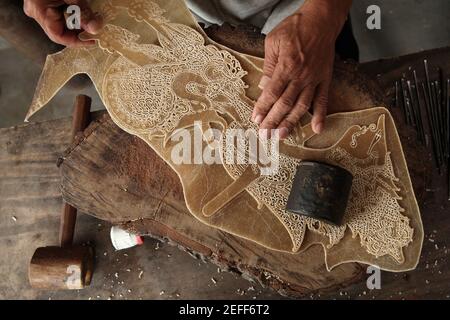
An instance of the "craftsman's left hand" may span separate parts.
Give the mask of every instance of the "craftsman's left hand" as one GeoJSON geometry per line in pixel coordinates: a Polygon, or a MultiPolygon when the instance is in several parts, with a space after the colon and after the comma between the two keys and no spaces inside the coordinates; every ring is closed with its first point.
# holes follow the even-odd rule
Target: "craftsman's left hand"
{"type": "Polygon", "coordinates": [[[79,33],[83,30],[93,34],[98,33],[102,26],[102,20],[100,15],[94,13],[91,9],[87,0],[24,0],[23,8],[26,15],[36,20],[50,39],[54,42],[69,47],[81,47],[95,44],[95,41],[83,41],[79,39],[79,33]],[[64,11],[68,5],[77,5],[81,11],[81,30],[69,30],[67,27],[67,22],[64,15],[64,11]]]}
{"type": "Polygon", "coordinates": [[[329,5],[337,2],[330,0],[316,0],[306,2],[297,13],[287,18],[266,37],[265,48],[264,74],[259,85],[263,91],[255,105],[252,118],[255,123],[259,124],[261,129],[280,129],[279,134],[281,139],[285,139],[297,124],[302,116],[313,106],[312,130],[316,133],[321,133],[327,112],[328,92],[332,77],[336,39],[345,21],[350,5],[340,13],[329,5]]]}

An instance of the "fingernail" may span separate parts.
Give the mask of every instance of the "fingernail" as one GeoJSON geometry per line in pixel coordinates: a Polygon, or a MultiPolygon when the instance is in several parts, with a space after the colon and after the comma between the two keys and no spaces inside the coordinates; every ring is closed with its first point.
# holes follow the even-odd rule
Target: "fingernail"
{"type": "Polygon", "coordinates": [[[282,140],[286,139],[289,135],[289,129],[287,128],[281,128],[279,131],[279,138],[282,140]]]}
{"type": "Polygon", "coordinates": [[[314,131],[316,134],[320,134],[323,130],[323,124],[324,123],[320,122],[316,124],[314,130],[314,131]]]}
{"type": "Polygon", "coordinates": [[[89,21],[85,28],[88,33],[94,34],[98,33],[102,26],[102,25],[101,21],[94,20],[90,20],[92,21],[89,21]]]}
{"type": "Polygon", "coordinates": [[[92,20],[88,22],[85,27],[85,31],[87,31],[89,33],[93,34],[94,32],[94,28],[95,28],[94,24],[94,20],[92,20]]]}
{"type": "Polygon", "coordinates": [[[261,124],[263,120],[263,116],[259,114],[258,114],[254,117],[254,121],[253,119],[254,123],[255,123],[259,125],[261,124]]]}
{"type": "Polygon", "coordinates": [[[82,32],[78,35],[78,37],[79,39],[83,41],[90,41],[91,39],[90,33],[86,31],[82,32]]]}
{"type": "Polygon", "coordinates": [[[264,88],[270,80],[270,78],[269,77],[264,75],[261,79],[258,86],[262,91],[264,88]]]}

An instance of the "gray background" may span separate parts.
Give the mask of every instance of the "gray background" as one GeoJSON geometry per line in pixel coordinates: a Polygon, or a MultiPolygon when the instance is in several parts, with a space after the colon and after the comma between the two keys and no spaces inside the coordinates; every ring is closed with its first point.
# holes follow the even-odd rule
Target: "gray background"
{"type": "Polygon", "coordinates": [[[351,12],[354,33],[360,47],[361,55],[361,62],[374,60],[382,58],[393,57],[406,54],[450,45],[450,0],[355,0],[351,12]],[[367,7],[372,4],[380,6],[382,15],[381,24],[381,30],[368,30],[366,27],[366,20],[368,16],[366,12],[367,7]]]}

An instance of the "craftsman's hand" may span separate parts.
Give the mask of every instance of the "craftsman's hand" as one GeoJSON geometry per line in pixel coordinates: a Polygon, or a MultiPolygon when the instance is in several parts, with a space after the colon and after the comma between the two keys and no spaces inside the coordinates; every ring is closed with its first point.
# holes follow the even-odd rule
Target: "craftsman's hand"
{"type": "Polygon", "coordinates": [[[78,34],[84,30],[94,34],[98,32],[101,27],[102,23],[101,17],[93,13],[86,0],[24,0],[24,11],[26,15],[36,20],[40,25],[51,40],[62,45],[73,47],[77,47],[95,43],[92,41],[82,41],[78,38],[78,34]],[[78,5],[81,10],[81,21],[80,25],[82,30],[70,30],[67,28],[66,21],[64,14],[64,10],[69,5],[78,5]]]}
{"type": "Polygon", "coordinates": [[[298,12],[284,20],[266,37],[265,48],[264,75],[261,80],[260,87],[263,91],[256,104],[251,119],[259,125],[261,129],[280,129],[280,138],[285,139],[297,124],[302,116],[313,106],[312,128],[316,134],[322,131],[327,110],[328,92],[332,76],[335,53],[335,42],[347,16],[352,0],[315,0],[306,2],[298,12]]]}

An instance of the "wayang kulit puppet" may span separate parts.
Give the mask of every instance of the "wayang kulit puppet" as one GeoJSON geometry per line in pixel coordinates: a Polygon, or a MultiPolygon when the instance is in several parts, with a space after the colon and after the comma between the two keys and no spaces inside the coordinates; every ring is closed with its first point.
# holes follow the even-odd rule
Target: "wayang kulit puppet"
{"type": "MultiPolygon", "coordinates": [[[[415,268],[420,255],[423,237],[422,223],[397,132],[392,117],[386,109],[378,107],[354,112],[338,112],[327,117],[327,126],[322,135],[314,135],[309,123],[310,117],[305,115],[295,132],[286,140],[279,142],[279,157],[278,170],[273,174],[262,174],[260,166],[252,164],[197,164],[175,163],[171,156],[174,145],[170,138],[178,129],[196,130],[198,123],[203,134],[213,127],[222,131],[230,129],[258,129],[250,120],[254,102],[260,92],[257,86],[262,74],[261,59],[236,52],[211,41],[193,19],[182,0],[104,0],[92,2],[94,9],[102,14],[105,24],[100,34],[92,35],[85,32],[79,36],[84,40],[96,40],[96,45],[84,48],[67,48],[48,57],[27,119],[44,106],[70,78],[79,73],[87,73],[92,80],[113,121],[122,129],[145,140],[177,173],[182,183],[186,202],[191,213],[203,223],[255,242],[272,250],[296,253],[316,244],[321,244],[325,252],[325,262],[328,269],[346,262],[359,262],[376,265],[385,270],[402,271],[415,268]],[[343,224],[338,227],[284,210],[297,166],[303,160],[318,161],[344,168],[353,174],[353,182],[343,224]]],[[[207,146],[211,139],[205,136],[203,143],[207,146]]]]}

